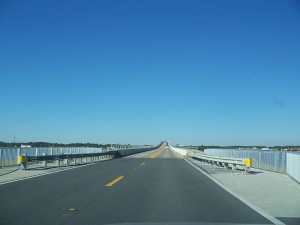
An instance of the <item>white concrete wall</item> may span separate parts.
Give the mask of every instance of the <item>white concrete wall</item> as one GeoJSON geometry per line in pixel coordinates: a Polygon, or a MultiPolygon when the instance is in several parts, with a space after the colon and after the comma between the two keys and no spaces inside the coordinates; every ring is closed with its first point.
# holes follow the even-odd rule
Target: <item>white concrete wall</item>
{"type": "Polygon", "coordinates": [[[294,179],[300,183],[300,154],[292,153],[287,153],[287,159],[286,157],[287,163],[287,174],[294,179]]]}
{"type": "Polygon", "coordinates": [[[170,149],[174,151],[183,156],[187,155],[188,150],[179,148],[176,148],[170,145],[170,149]]]}

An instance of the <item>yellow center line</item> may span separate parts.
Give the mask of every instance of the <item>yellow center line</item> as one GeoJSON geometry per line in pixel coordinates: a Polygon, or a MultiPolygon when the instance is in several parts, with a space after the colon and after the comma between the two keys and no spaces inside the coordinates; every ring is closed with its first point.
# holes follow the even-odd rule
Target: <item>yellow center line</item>
{"type": "Polygon", "coordinates": [[[119,181],[125,177],[123,176],[119,176],[119,177],[115,179],[109,183],[104,186],[111,187],[112,186],[119,181]]]}
{"type": "Polygon", "coordinates": [[[150,156],[151,159],[156,158],[161,154],[163,150],[159,150],[161,151],[158,151],[154,153],[150,156]]]}

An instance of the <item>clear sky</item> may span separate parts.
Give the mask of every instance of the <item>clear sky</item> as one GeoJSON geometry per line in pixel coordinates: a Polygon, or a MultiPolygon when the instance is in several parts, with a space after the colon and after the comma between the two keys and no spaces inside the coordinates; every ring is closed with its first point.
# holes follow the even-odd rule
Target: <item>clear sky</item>
{"type": "Polygon", "coordinates": [[[101,1],[67,0],[0,0],[0,140],[11,142],[16,134],[16,142],[40,141],[69,143],[74,142],[156,144],[163,140],[170,140],[173,144],[210,145],[300,145],[300,1],[253,1],[219,1],[113,0],[101,1]]]}

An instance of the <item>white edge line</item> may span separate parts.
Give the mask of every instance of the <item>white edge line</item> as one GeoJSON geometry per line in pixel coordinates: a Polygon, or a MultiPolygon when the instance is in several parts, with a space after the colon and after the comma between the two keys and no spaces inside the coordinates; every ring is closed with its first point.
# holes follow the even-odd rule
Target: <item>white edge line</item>
{"type": "Polygon", "coordinates": [[[210,175],[202,169],[198,167],[185,158],[181,155],[175,151],[173,150],[174,152],[182,158],[188,163],[196,169],[202,173],[210,179],[217,184],[222,188],[241,201],[255,211],[270,221],[276,225],[287,225],[282,222],[269,214],[252,203],[242,197],[226,186],[219,181],[215,178],[210,175]]]}
{"type": "Polygon", "coordinates": [[[219,181],[215,178],[210,175],[200,168],[196,166],[189,161],[187,159],[183,158],[184,160],[196,169],[202,173],[225,190],[238,199],[244,203],[252,209],[270,221],[276,225],[285,225],[284,223],[274,217],[269,214],[252,203],[242,197],[226,186],[219,181]]]}
{"type": "MultiPolygon", "coordinates": [[[[65,171],[79,168],[92,165],[98,163],[102,162],[103,161],[112,160],[110,159],[105,159],[107,160],[102,160],[95,162],[90,163],[82,165],[79,165],[75,167],[71,167],[59,170],[54,171],[52,172],[39,174],[35,175],[22,178],[16,179],[13,180],[0,183],[0,186],[3,185],[10,183],[16,182],[29,179],[33,178],[47,175],[56,173],[65,171]]],[[[70,165],[73,166],[75,165],[70,165]]]]}

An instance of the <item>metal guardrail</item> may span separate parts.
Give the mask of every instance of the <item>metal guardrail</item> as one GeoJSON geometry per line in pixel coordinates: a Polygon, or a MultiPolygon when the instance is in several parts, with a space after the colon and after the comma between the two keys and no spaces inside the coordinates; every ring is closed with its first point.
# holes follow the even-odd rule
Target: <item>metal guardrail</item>
{"type": "Polygon", "coordinates": [[[245,170],[248,174],[250,171],[250,169],[252,165],[252,162],[250,158],[231,158],[216,156],[212,156],[200,153],[195,153],[194,151],[190,151],[186,149],[177,148],[173,147],[169,142],[168,144],[172,150],[183,156],[187,155],[193,158],[210,163],[212,163],[222,167],[227,168],[231,167],[233,169],[231,170],[236,170],[237,166],[238,165],[244,167],[245,170]]]}
{"type": "Polygon", "coordinates": [[[103,152],[102,148],[80,147],[63,147],[33,148],[29,148],[26,147],[22,148],[0,148],[0,167],[13,166],[18,165],[18,156],[20,155],[35,156],[41,156],[46,154],[48,155],[52,155],[73,154],[78,154],[95,153],[99,153],[103,152]]]}
{"type": "MultiPolygon", "coordinates": [[[[22,148],[16,148],[0,148],[0,168],[8,166],[14,166],[18,165],[18,155],[36,156],[51,155],[84,154],[91,153],[101,153],[106,151],[101,148],[87,147],[54,147],[30,148],[26,147],[22,148]]],[[[157,146],[149,146],[127,145],[126,148],[115,148],[113,145],[114,149],[109,149],[109,151],[118,151],[123,156],[140,152],[155,148],[157,146]]],[[[118,147],[122,147],[120,144],[118,147]]]]}
{"type": "Polygon", "coordinates": [[[227,168],[231,167],[233,169],[231,170],[236,170],[237,165],[244,167],[245,170],[248,174],[250,171],[250,169],[252,165],[251,159],[249,158],[229,158],[225,157],[211,156],[203,154],[197,154],[189,151],[187,155],[193,158],[199,159],[199,160],[214,164],[227,168]]]}
{"type": "Polygon", "coordinates": [[[28,163],[33,162],[40,162],[41,160],[43,167],[47,167],[47,162],[52,161],[56,161],[58,166],[59,164],[60,166],[61,160],[64,160],[65,165],[69,164],[69,160],[74,159],[75,159],[75,165],[76,163],[76,159],[80,159],[81,162],[87,162],[88,157],[90,160],[89,159],[90,163],[92,161],[99,160],[101,156],[114,157],[119,157],[120,155],[118,151],[107,151],[109,152],[93,153],[73,154],[52,155],[35,156],[19,155],[18,158],[18,164],[21,165],[22,169],[26,170],[27,166],[28,163]]]}
{"type": "Polygon", "coordinates": [[[21,155],[18,156],[18,165],[21,165],[22,169],[26,170],[27,166],[28,163],[33,162],[42,162],[42,167],[47,167],[47,162],[52,161],[56,161],[58,166],[59,165],[60,165],[61,160],[64,160],[64,164],[69,164],[69,159],[74,159],[76,165],[76,159],[80,159],[81,163],[85,159],[85,163],[89,157],[91,162],[92,161],[99,160],[101,156],[105,156],[114,158],[119,157],[128,156],[134,154],[152,150],[154,150],[160,147],[164,142],[161,142],[160,144],[154,147],[148,148],[129,149],[117,150],[113,150],[104,152],[88,153],[68,154],[64,154],[46,155],[48,154],[41,155],[29,156],[25,154],[21,155]]]}
{"type": "Polygon", "coordinates": [[[285,151],[268,151],[248,149],[205,149],[204,152],[205,154],[213,156],[227,157],[236,158],[251,158],[252,162],[252,167],[254,168],[282,173],[286,173],[286,156],[287,152],[285,151]]]}

